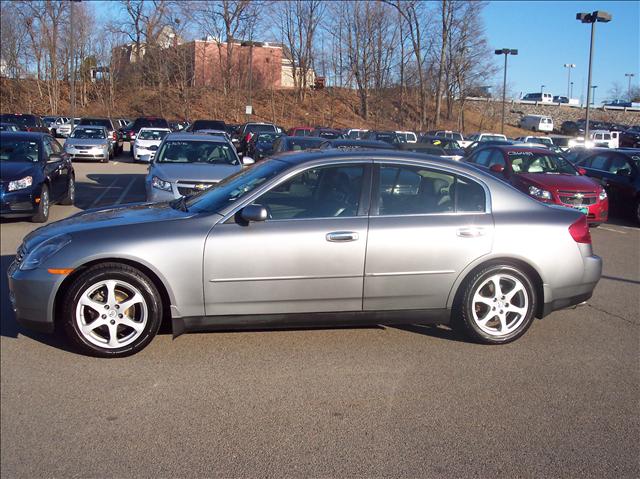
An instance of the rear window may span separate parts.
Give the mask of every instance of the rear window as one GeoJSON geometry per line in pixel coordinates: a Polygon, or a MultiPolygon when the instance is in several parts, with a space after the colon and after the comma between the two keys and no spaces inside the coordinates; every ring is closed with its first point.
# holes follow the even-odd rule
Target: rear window
{"type": "Polygon", "coordinates": [[[196,120],[193,124],[191,128],[192,131],[205,130],[205,129],[225,131],[226,125],[224,121],[218,120],[196,120]]]}
{"type": "Polygon", "coordinates": [[[319,148],[323,140],[312,138],[307,138],[301,137],[299,138],[293,138],[289,139],[285,149],[288,151],[299,151],[307,149],[319,148]]]}
{"type": "Polygon", "coordinates": [[[103,126],[109,130],[113,130],[113,127],[110,120],[104,119],[100,119],[82,118],[79,124],[80,125],[99,126],[103,126]]]}
{"type": "Polygon", "coordinates": [[[161,140],[169,133],[168,131],[160,130],[143,130],[145,131],[141,131],[139,135],[139,139],[144,140],[161,140]]]}
{"type": "Polygon", "coordinates": [[[276,130],[274,125],[264,124],[249,124],[248,126],[247,124],[245,131],[246,133],[271,132],[275,132],[276,130]]]}
{"type": "Polygon", "coordinates": [[[169,128],[168,124],[166,120],[162,118],[139,118],[135,120],[133,125],[133,129],[138,130],[144,127],[150,127],[169,128]]]}
{"type": "Polygon", "coordinates": [[[97,128],[93,129],[89,128],[76,128],[71,135],[71,138],[84,139],[105,139],[105,133],[103,129],[99,129],[97,128]]]}

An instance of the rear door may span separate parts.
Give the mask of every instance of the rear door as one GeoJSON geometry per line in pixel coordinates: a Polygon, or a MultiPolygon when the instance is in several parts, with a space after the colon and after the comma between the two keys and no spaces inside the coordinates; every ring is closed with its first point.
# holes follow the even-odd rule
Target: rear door
{"type": "Polygon", "coordinates": [[[489,209],[488,193],[484,187],[472,179],[445,171],[416,165],[377,163],[374,173],[364,284],[363,310],[437,309],[446,307],[447,298],[456,278],[469,263],[491,251],[493,236],[493,221],[489,209]]]}

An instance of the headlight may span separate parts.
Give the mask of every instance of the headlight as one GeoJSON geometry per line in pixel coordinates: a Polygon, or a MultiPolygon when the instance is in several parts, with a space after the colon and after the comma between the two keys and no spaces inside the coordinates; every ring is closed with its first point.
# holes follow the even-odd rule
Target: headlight
{"type": "Polygon", "coordinates": [[[172,191],[171,183],[159,178],[160,177],[154,176],[153,176],[151,181],[152,187],[162,190],[167,191],[172,191]]]}
{"type": "Polygon", "coordinates": [[[601,200],[601,201],[607,198],[607,194],[605,190],[603,189],[602,189],[599,195],[599,200],[601,200]]]}
{"type": "Polygon", "coordinates": [[[550,192],[536,187],[534,186],[530,186],[529,189],[529,194],[537,198],[547,200],[552,200],[552,196],[550,192]]]}
{"type": "Polygon", "coordinates": [[[33,180],[32,176],[27,176],[23,178],[18,180],[11,181],[8,186],[8,191],[14,191],[27,188],[31,186],[33,182],[33,180]]]}
{"type": "Polygon", "coordinates": [[[41,264],[71,242],[71,236],[65,234],[53,237],[41,243],[29,253],[26,256],[20,264],[19,269],[22,270],[32,270],[37,268],[41,264]]]}

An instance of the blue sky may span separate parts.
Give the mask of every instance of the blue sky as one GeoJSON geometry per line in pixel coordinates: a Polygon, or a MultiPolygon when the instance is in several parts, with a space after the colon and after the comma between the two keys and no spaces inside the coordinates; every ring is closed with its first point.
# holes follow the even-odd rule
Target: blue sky
{"type": "MultiPolygon", "coordinates": [[[[571,74],[574,83],[573,94],[575,98],[586,97],[590,26],[574,19],[577,12],[590,12],[598,9],[607,11],[614,16],[610,23],[599,23],[596,27],[596,40],[594,52],[593,84],[598,86],[596,93],[596,102],[612,97],[609,92],[614,82],[619,82],[626,93],[627,81],[624,73],[634,73],[633,83],[637,86],[640,81],[640,1],[635,0],[623,1],[602,0],[596,2],[582,1],[493,1],[488,4],[483,14],[489,44],[492,50],[505,47],[519,49],[519,56],[509,57],[509,92],[517,96],[521,93],[538,92],[542,84],[546,85],[544,90],[559,95],[567,95],[567,69],[562,66],[566,63],[577,64],[571,74]]],[[[119,7],[108,1],[92,2],[100,18],[104,20],[118,14],[119,7]]],[[[492,83],[496,85],[502,82],[503,57],[495,57],[499,71],[492,83]]]]}
{"type": "MultiPolygon", "coordinates": [[[[640,74],[640,1],[605,1],[596,2],[566,1],[493,1],[485,8],[484,19],[489,44],[493,49],[514,48],[519,50],[519,56],[509,57],[508,78],[511,94],[539,92],[542,84],[546,85],[544,90],[554,94],[567,95],[567,69],[562,66],[566,63],[577,64],[570,75],[574,83],[573,96],[579,98],[583,93],[586,101],[590,31],[590,25],[575,20],[576,13],[605,10],[614,16],[610,23],[598,23],[596,27],[592,83],[599,86],[596,90],[596,103],[610,96],[609,91],[615,81],[619,82],[626,92],[628,82],[625,73],[634,73],[633,84],[638,85],[640,74]]],[[[494,82],[502,83],[502,69],[504,57],[495,57],[501,71],[494,82]]]]}

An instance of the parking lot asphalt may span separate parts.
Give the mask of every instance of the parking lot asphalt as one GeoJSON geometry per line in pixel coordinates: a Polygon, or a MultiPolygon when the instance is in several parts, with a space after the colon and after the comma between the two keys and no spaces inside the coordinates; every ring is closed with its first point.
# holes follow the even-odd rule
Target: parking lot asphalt
{"type": "MultiPolygon", "coordinates": [[[[69,349],[63,339],[25,331],[16,324],[8,300],[5,272],[23,236],[37,226],[25,221],[1,221],[0,466],[1,477],[430,477],[434,476],[481,477],[640,477],[640,229],[621,219],[615,219],[592,232],[595,251],[605,259],[603,277],[587,306],[555,313],[533,325],[523,338],[505,346],[483,346],[468,342],[446,329],[415,326],[240,332],[183,335],[174,340],[170,334],[161,334],[143,352],[125,359],[103,360],[82,356],[69,349]]],[[[77,206],[52,206],[50,222],[91,207],[143,200],[145,165],[132,164],[127,153],[109,164],[77,163],[77,206]]]]}

